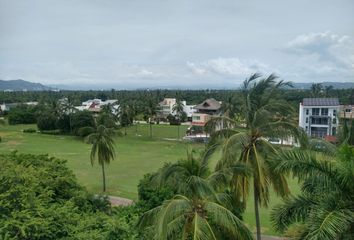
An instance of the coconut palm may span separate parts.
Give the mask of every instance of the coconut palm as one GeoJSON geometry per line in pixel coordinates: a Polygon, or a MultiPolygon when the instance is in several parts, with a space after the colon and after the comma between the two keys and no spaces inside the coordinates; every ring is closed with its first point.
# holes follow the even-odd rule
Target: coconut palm
{"type": "Polygon", "coordinates": [[[101,126],[98,126],[96,131],[87,136],[86,141],[92,144],[92,147],[90,156],[91,164],[93,165],[97,157],[97,159],[100,166],[101,165],[102,169],[103,187],[103,192],[107,191],[106,190],[105,165],[110,163],[111,160],[114,160],[115,156],[115,152],[114,141],[113,137],[114,133],[113,129],[107,128],[103,125],[99,125],[101,126]]]}
{"type": "MultiPolygon", "coordinates": [[[[242,89],[243,99],[242,113],[243,117],[242,121],[234,120],[224,116],[213,118],[207,123],[207,128],[212,134],[212,139],[210,145],[217,144],[222,145],[222,157],[217,166],[217,169],[223,169],[240,162],[245,164],[252,169],[253,191],[255,213],[257,232],[257,239],[261,239],[259,211],[259,205],[268,206],[269,198],[269,187],[272,185],[275,191],[283,197],[287,195],[289,191],[286,179],[283,175],[275,173],[269,165],[269,155],[273,153],[277,152],[277,148],[267,141],[267,138],[273,137],[282,138],[293,136],[299,137],[300,133],[294,122],[290,119],[291,109],[286,103],[277,98],[278,89],[290,83],[282,81],[277,81],[276,75],[271,75],[266,78],[261,78],[260,74],[255,74],[244,81],[242,89]]],[[[250,177],[244,176],[234,175],[232,179],[233,191],[237,198],[241,199],[240,201],[245,203],[248,196],[250,181],[250,177]]]]}
{"type": "Polygon", "coordinates": [[[288,198],[281,204],[275,207],[272,213],[272,221],[276,229],[281,232],[288,230],[292,226],[298,226],[295,232],[296,239],[352,239],[354,233],[354,146],[343,145],[340,149],[336,160],[332,155],[315,153],[311,151],[297,150],[299,151],[285,151],[281,153],[275,158],[274,167],[276,172],[283,173],[291,173],[296,177],[303,179],[301,193],[297,196],[292,196],[288,198]]]}
{"type": "Polygon", "coordinates": [[[145,107],[145,114],[148,118],[149,124],[149,129],[150,135],[151,139],[153,135],[152,130],[153,119],[155,116],[158,109],[157,103],[153,100],[152,96],[149,96],[147,99],[145,107]]]}
{"type": "Polygon", "coordinates": [[[184,105],[182,101],[178,98],[176,99],[176,103],[174,104],[172,109],[173,111],[176,115],[175,115],[178,121],[177,128],[178,135],[178,139],[180,139],[180,125],[182,118],[182,116],[184,112],[184,105]]]}
{"type": "Polygon", "coordinates": [[[150,225],[154,230],[154,239],[159,239],[163,240],[168,239],[213,239],[213,240],[225,238],[226,235],[231,239],[253,239],[252,235],[250,232],[240,219],[235,216],[232,212],[222,205],[216,199],[208,197],[201,198],[189,197],[182,195],[176,195],[173,199],[165,201],[162,205],[144,213],[139,223],[139,227],[143,228],[150,225]]]}
{"type": "MultiPolygon", "coordinates": [[[[154,228],[155,235],[155,239],[222,239],[252,239],[252,235],[239,218],[232,212],[233,208],[229,200],[229,194],[216,192],[214,186],[220,186],[217,182],[227,175],[225,172],[221,173],[210,173],[208,166],[208,161],[210,154],[207,152],[203,153],[200,158],[195,158],[192,152],[187,152],[187,158],[163,168],[157,177],[160,183],[165,184],[167,183],[177,187],[177,192],[181,193],[170,200],[166,201],[160,206],[145,213],[140,220],[139,224],[141,228],[148,227],[154,228]]],[[[238,170],[242,173],[247,172],[241,165],[238,170]]]]}

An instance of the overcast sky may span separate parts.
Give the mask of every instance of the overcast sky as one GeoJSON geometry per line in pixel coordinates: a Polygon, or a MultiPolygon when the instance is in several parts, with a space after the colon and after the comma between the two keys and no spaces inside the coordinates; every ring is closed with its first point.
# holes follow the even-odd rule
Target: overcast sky
{"type": "Polygon", "coordinates": [[[231,87],[238,84],[246,77],[256,71],[266,74],[274,72],[282,78],[294,82],[348,81],[354,83],[354,0],[298,0],[294,1],[278,0],[104,0],[97,1],[89,0],[0,0],[0,79],[23,79],[46,84],[100,84],[115,87],[179,87],[215,85],[222,87],[231,87]]]}

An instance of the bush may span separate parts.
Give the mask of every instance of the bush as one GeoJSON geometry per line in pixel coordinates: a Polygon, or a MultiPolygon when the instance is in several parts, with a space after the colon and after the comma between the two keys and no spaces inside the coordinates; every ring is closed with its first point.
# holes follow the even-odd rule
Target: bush
{"type": "Polygon", "coordinates": [[[27,128],[29,129],[24,129],[23,132],[26,133],[35,133],[38,131],[32,128],[27,128]]]}
{"type": "Polygon", "coordinates": [[[85,189],[79,185],[72,171],[67,168],[65,161],[43,155],[17,154],[13,153],[8,155],[0,155],[0,202],[5,204],[0,204],[0,239],[6,235],[6,239],[127,239],[136,239],[135,229],[137,214],[135,209],[128,209],[122,212],[112,212],[107,198],[97,197],[87,193],[85,189]]]}
{"type": "Polygon", "coordinates": [[[160,206],[163,202],[164,201],[170,199],[175,195],[176,191],[170,187],[166,186],[159,187],[155,187],[153,183],[153,178],[156,173],[154,174],[145,174],[143,178],[139,181],[138,188],[138,194],[139,200],[138,204],[143,208],[147,210],[149,210],[155,207],[160,206]]]}
{"type": "Polygon", "coordinates": [[[61,131],[60,133],[60,130],[56,129],[57,130],[45,130],[41,131],[42,134],[55,135],[60,135],[61,131]]]}

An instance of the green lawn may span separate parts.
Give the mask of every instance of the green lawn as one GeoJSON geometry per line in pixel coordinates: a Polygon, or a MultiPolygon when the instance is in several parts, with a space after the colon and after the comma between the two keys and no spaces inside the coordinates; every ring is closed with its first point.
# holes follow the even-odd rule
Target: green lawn
{"type": "MultiPolygon", "coordinates": [[[[144,174],[155,171],[159,168],[166,162],[174,162],[184,157],[188,148],[202,149],[205,145],[186,143],[170,140],[177,137],[177,127],[165,125],[153,125],[153,140],[149,136],[149,125],[139,125],[137,128],[138,137],[136,134],[136,128],[134,127],[127,129],[128,136],[117,137],[116,145],[117,149],[117,159],[113,161],[107,169],[107,186],[108,194],[135,199],[137,198],[137,184],[144,174]]],[[[23,133],[22,130],[29,127],[36,128],[32,125],[23,125],[7,126],[0,126],[0,135],[3,140],[0,146],[0,152],[9,152],[17,149],[20,153],[48,154],[68,161],[68,165],[74,172],[77,177],[79,182],[92,192],[97,193],[101,192],[102,184],[101,168],[96,164],[92,167],[89,159],[90,149],[90,145],[84,143],[81,139],[72,136],[50,135],[35,133],[23,133]]],[[[267,234],[275,234],[271,227],[269,220],[269,210],[261,208],[260,212],[263,231],[267,234]]],[[[246,223],[253,229],[255,224],[253,204],[251,196],[244,217],[246,223]]],[[[270,207],[281,201],[271,190],[270,207]]],[[[298,192],[298,183],[291,179],[290,184],[291,189],[298,192]]],[[[180,130],[182,136],[187,127],[181,125],[180,130]]]]}

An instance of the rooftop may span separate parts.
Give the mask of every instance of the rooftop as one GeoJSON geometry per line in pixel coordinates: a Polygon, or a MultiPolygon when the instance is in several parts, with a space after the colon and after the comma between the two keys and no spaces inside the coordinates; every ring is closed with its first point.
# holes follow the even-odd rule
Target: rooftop
{"type": "Polygon", "coordinates": [[[196,109],[205,110],[218,110],[222,107],[221,106],[220,102],[219,102],[213,98],[209,98],[211,99],[207,99],[200,104],[199,104],[195,107],[196,109]]]}
{"type": "Polygon", "coordinates": [[[304,98],[303,101],[303,106],[340,106],[338,98],[304,98]]]}

